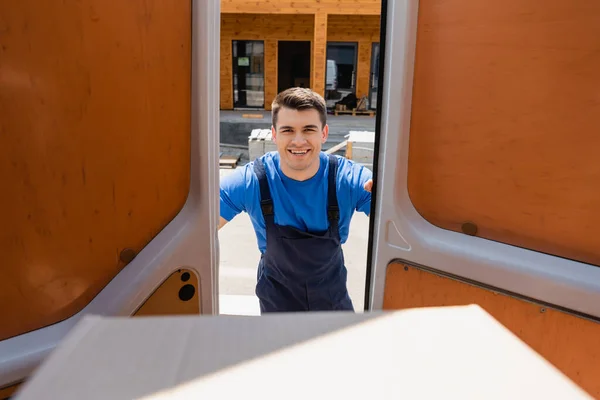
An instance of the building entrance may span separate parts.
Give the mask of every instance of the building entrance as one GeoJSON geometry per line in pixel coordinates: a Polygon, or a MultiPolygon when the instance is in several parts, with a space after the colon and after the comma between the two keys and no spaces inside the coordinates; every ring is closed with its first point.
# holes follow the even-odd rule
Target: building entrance
{"type": "Polygon", "coordinates": [[[278,93],[291,87],[310,87],[311,63],[311,47],[309,41],[278,41],[278,93]]]}

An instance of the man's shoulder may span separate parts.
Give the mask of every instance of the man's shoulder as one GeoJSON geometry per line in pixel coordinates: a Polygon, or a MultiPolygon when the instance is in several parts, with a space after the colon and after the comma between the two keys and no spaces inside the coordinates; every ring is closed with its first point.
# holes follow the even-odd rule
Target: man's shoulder
{"type": "Polygon", "coordinates": [[[335,159],[337,163],[338,176],[339,178],[340,173],[346,170],[354,168],[355,164],[354,162],[346,157],[335,154],[329,154],[322,151],[320,155],[321,160],[326,162],[328,166],[331,165],[331,158],[335,159]]]}
{"type": "Polygon", "coordinates": [[[278,155],[277,151],[271,151],[264,154],[249,162],[247,165],[251,171],[255,171],[256,164],[260,163],[266,171],[272,171],[276,169],[276,164],[278,161],[278,155]]]}
{"type": "Polygon", "coordinates": [[[257,179],[254,170],[254,162],[250,162],[233,170],[235,171],[228,172],[220,177],[220,183],[221,189],[226,188],[230,188],[237,187],[246,189],[253,185],[257,179]]]}
{"type": "Polygon", "coordinates": [[[242,185],[248,188],[258,183],[258,178],[256,169],[256,165],[259,161],[261,163],[267,176],[272,175],[276,170],[277,155],[276,152],[270,152],[262,155],[240,167],[238,167],[235,171],[221,177],[222,186],[224,185],[242,185]]]}
{"type": "Polygon", "coordinates": [[[372,174],[371,170],[362,164],[355,161],[339,155],[335,155],[338,162],[338,179],[353,179],[360,176],[371,176],[372,174]]]}

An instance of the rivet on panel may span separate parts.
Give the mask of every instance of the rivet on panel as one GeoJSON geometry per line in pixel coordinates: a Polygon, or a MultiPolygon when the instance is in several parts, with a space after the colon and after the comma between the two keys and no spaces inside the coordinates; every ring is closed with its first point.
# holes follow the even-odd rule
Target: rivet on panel
{"type": "Polygon", "coordinates": [[[131,262],[136,256],[136,254],[134,250],[129,248],[126,248],[121,251],[120,255],[120,259],[123,263],[127,264],[131,262]]]}
{"type": "Polygon", "coordinates": [[[476,224],[469,222],[465,222],[467,223],[463,223],[461,228],[463,233],[467,235],[474,236],[477,234],[478,230],[478,228],[476,224]]]}
{"type": "Polygon", "coordinates": [[[404,270],[407,271],[409,270],[408,266],[404,266],[404,270]]]}
{"type": "Polygon", "coordinates": [[[542,307],[540,310],[541,313],[545,313],[546,312],[546,308],[542,307]]]}

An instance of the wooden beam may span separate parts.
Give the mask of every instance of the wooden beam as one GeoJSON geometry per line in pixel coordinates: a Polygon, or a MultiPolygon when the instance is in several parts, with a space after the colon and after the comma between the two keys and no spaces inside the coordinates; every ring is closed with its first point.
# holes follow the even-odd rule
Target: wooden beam
{"type": "Polygon", "coordinates": [[[325,86],[326,58],[327,36],[327,14],[322,13],[318,13],[313,17],[315,18],[314,27],[314,37],[312,45],[311,89],[324,96],[325,86]]]}
{"type": "Polygon", "coordinates": [[[220,109],[233,109],[233,71],[232,48],[232,38],[226,35],[221,35],[220,44],[220,109]]]}
{"type": "Polygon", "coordinates": [[[365,96],[369,96],[371,69],[371,56],[372,42],[365,40],[361,40],[358,44],[358,60],[356,78],[357,76],[356,85],[356,93],[357,97],[365,96]]]}
{"type": "Polygon", "coordinates": [[[264,106],[265,110],[271,110],[271,105],[277,94],[278,86],[278,41],[275,39],[267,39],[264,46],[265,50],[264,57],[265,57],[264,80],[265,84],[264,89],[265,102],[264,106]]]}
{"type": "Polygon", "coordinates": [[[357,0],[353,1],[343,0],[321,0],[317,2],[314,0],[262,0],[258,2],[255,0],[221,0],[221,13],[276,14],[309,14],[320,13],[350,15],[379,15],[381,11],[381,0],[357,0]]]}
{"type": "Polygon", "coordinates": [[[326,151],[324,152],[327,154],[332,154],[340,150],[345,147],[348,143],[348,141],[346,140],[332,147],[326,151]]]}

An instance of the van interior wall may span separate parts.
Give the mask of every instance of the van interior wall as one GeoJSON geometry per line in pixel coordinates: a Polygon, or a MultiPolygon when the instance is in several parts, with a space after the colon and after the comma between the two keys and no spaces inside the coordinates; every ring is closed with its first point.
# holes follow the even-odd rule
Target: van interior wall
{"type": "MultiPolygon", "coordinates": [[[[408,191],[413,205],[422,217],[441,228],[590,264],[590,270],[600,265],[597,227],[600,223],[598,180],[600,175],[597,153],[600,146],[598,89],[600,85],[600,4],[597,0],[549,1],[527,0],[509,0],[501,2],[471,2],[450,0],[425,2],[419,4],[411,109],[408,172],[408,191]]],[[[387,269],[384,308],[395,309],[463,304],[479,304],[572,379],[600,399],[600,353],[597,343],[600,324],[491,290],[393,262],[387,269]]],[[[399,187],[402,177],[397,173],[395,184],[399,187]]],[[[402,199],[388,199],[397,207],[402,199]]],[[[401,113],[401,105],[389,104],[401,113]]]]}
{"type": "Polygon", "coordinates": [[[50,325],[70,317],[85,307],[115,276],[138,253],[174,218],[184,205],[189,191],[190,140],[191,11],[189,2],[158,2],[149,9],[143,0],[116,2],[85,0],[78,2],[20,1],[2,3],[0,14],[1,81],[0,110],[0,177],[6,194],[0,201],[0,250],[3,254],[0,275],[0,340],[50,325]]]}
{"type": "Polygon", "coordinates": [[[600,147],[598,89],[600,85],[600,3],[594,0],[579,0],[567,3],[557,0],[547,1],[541,9],[537,0],[512,0],[505,2],[479,5],[457,1],[440,2],[437,6],[423,5],[419,10],[409,148],[408,187],[411,200],[417,211],[433,225],[461,233],[467,222],[477,226],[477,236],[491,240],[600,266],[600,251],[597,228],[600,224],[600,193],[598,186],[600,175],[597,152],[600,147]],[[529,14],[537,23],[522,18],[529,14]]]}

